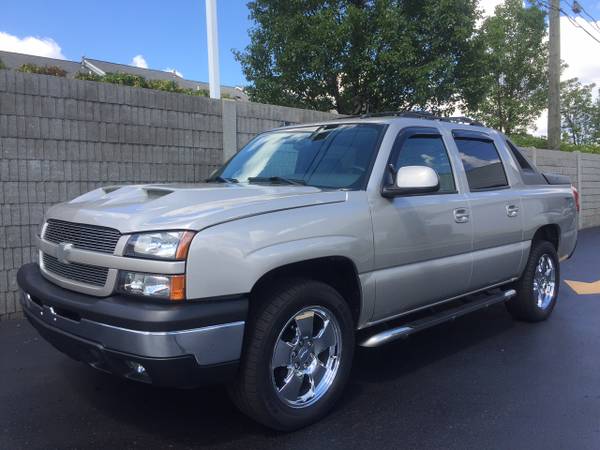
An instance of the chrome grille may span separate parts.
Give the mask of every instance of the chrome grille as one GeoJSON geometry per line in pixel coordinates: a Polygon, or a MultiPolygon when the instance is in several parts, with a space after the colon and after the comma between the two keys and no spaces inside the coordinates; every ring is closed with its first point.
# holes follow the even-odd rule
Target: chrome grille
{"type": "Polygon", "coordinates": [[[121,235],[119,231],[115,229],[106,227],[62,221],[53,219],[48,219],[43,238],[48,241],[55,243],[61,243],[65,242],[72,243],[74,247],[79,249],[112,254],[121,235]]]}
{"type": "Polygon", "coordinates": [[[106,267],[102,267],[76,263],[72,263],[66,264],[61,262],[56,258],[47,254],[43,254],[43,260],[44,268],[49,272],[64,278],[83,283],[96,286],[105,286],[109,269],[106,267]]]}

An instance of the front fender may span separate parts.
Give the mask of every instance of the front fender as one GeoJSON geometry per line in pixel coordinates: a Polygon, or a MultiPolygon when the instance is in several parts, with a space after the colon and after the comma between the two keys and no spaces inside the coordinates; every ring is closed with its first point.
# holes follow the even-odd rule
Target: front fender
{"type": "Polygon", "coordinates": [[[373,262],[373,251],[370,216],[367,208],[357,208],[347,203],[342,204],[318,206],[247,218],[222,224],[203,230],[196,235],[190,247],[186,269],[186,289],[188,298],[203,298],[248,293],[262,276],[273,269],[289,264],[316,258],[335,256],[346,257],[353,261],[359,273],[371,270],[373,262]]]}

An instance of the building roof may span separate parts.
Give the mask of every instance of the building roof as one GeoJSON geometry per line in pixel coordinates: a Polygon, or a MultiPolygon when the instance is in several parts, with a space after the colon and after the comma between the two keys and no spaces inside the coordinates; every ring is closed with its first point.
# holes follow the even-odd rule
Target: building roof
{"type": "MultiPolygon", "coordinates": [[[[185,79],[172,72],[163,71],[154,69],[149,69],[99,60],[90,58],[84,56],[81,63],[89,62],[101,70],[108,73],[127,73],[141,76],[149,80],[170,80],[174,81],[182,88],[209,90],[209,83],[185,79]]],[[[244,93],[242,88],[221,85],[221,91],[222,95],[226,95],[234,99],[244,101],[248,101],[248,96],[244,93]]]]}
{"type": "MultiPolygon", "coordinates": [[[[91,58],[83,57],[80,62],[57,59],[25,54],[3,51],[0,50],[0,60],[10,69],[16,70],[24,64],[34,64],[40,66],[57,66],[67,72],[67,78],[74,78],[77,73],[82,72],[90,72],[100,74],[96,70],[98,69],[105,73],[125,73],[141,76],[149,80],[171,80],[176,82],[181,88],[209,90],[209,83],[191,80],[182,78],[172,72],[150,69],[104,61],[91,58]]],[[[249,101],[248,97],[241,87],[221,86],[221,94],[240,101],[249,101]]]]}
{"type": "Polygon", "coordinates": [[[38,66],[56,66],[66,71],[68,78],[74,78],[75,74],[80,71],[81,63],[77,62],[59,59],[38,56],[11,52],[3,51],[0,50],[0,59],[7,68],[15,70],[25,64],[34,64],[38,66]]]}

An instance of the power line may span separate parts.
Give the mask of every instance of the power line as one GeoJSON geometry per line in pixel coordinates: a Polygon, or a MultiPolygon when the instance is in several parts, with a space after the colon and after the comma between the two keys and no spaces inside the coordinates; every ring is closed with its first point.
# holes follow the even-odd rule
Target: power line
{"type": "MultiPolygon", "coordinates": [[[[580,24],[573,18],[565,13],[566,16],[571,23],[576,27],[581,29],[593,39],[600,44],[600,40],[591,33],[584,27],[580,24]]],[[[563,9],[560,10],[564,13],[563,9]]]]}
{"type": "MultiPolygon", "coordinates": [[[[563,9],[559,7],[555,8],[546,1],[544,0],[537,0],[537,4],[538,3],[549,10],[557,10],[565,16],[571,23],[574,26],[581,29],[593,39],[600,44],[600,39],[592,34],[588,29],[584,27],[580,24],[563,9]]],[[[591,24],[584,18],[582,18],[586,24],[591,25],[593,30],[600,32],[600,28],[596,28],[594,25],[596,24],[591,24]]],[[[562,0],[563,2],[569,4],[564,0],[562,0]]]]}
{"type": "Polygon", "coordinates": [[[600,25],[598,25],[598,21],[590,14],[585,9],[577,0],[573,1],[571,5],[565,0],[561,0],[565,4],[570,7],[574,14],[578,14],[581,18],[581,12],[591,20],[591,22],[582,17],[582,19],[592,27],[596,31],[600,32],[600,25]]]}
{"type": "Polygon", "coordinates": [[[598,21],[592,16],[582,7],[581,6],[582,11],[585,15],[591,19],[592,23],[591,22],[592,26],[593,26],[600,31],[600,26],[598,25],[598,21]]]}

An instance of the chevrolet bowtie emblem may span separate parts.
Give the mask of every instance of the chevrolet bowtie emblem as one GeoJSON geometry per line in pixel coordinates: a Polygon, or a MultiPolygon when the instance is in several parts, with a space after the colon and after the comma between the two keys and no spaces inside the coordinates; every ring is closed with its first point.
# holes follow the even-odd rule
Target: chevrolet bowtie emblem
{"type": "Polygon", "coordinates": [[[69,260],[68,260],[71,249],[73,248],[73,244],[64,242],[57,245],[56,257],[58,261],[64,264],[69,264],[69,260]]]}

